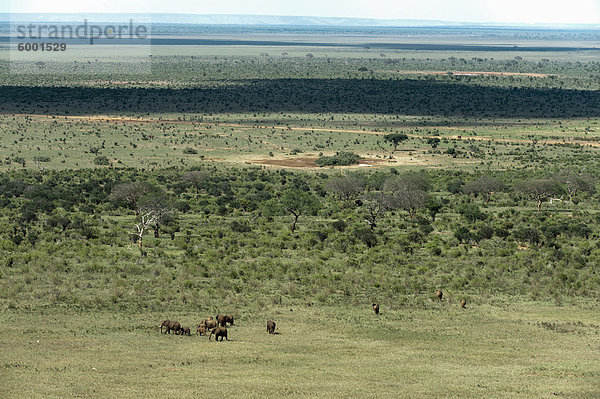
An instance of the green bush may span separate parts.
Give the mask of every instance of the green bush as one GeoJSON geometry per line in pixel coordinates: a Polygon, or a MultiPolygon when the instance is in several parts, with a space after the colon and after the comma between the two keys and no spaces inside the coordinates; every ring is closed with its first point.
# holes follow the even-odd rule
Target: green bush
{"type": "Polygon", "coordinates": [[[375,234],[370,229],[365,227],[364,228],[360,227],[362,228],[356,228],[353,232],[354,236],[357,238],[370,248],[376,245],[377,245],[377,238],[375,234]]]}
{"type": "Polygon", "coordinates": [[[242,233],[246,233],[252,231],[251,227],[246,223],[243,222],[241,223],[236,220],[234,220],[231,224],[231,230],[235,232],[242,233]]]}
{"type": "Polygon", "coordinates": [[[98,156],[93,161],[95,165],[105,166],[106,165],[110,165],[109,159],[105,156],[98,156]]]}
{"type": "Polygon", "coordinates": [[[348,152],[339,152],[333,156],[324,156],[317,159],[316,164],[321,167],[328,166],[347,166],[351,165],[358,164],[360,160],[360,156],[354,153],[348,152]]]}
{"type": "Polygon", "coordinates": [[[333,228],[340,232],[344,232],[347,227],[347,223],[343,220],[337,220],[333,222],[332,223],[333,228]]]}
{"type": "Polygon", "coordinates": [[[453,234],[454,236],[460,243],[467,242],[471,239],[472,236],[470,231],[467,227],[463,226],[460,226],[455,230],[453,234]]]}
{"type": "Polygon", "coordinates": [[[458,211],[466,220],[470,222],[474,222],[478,220],[485,220],[487,215],[480,210],[479,206],[473,203],[468,204],[464,204],[459,207],[458,211]]]}
{"type": "Polygon", "coordinates": [[[190,154],[195,155],[193,154],[198,154],[198,151],[195,149],[190,147],[186,147],[183,151],[184,154],[190,154]]]}

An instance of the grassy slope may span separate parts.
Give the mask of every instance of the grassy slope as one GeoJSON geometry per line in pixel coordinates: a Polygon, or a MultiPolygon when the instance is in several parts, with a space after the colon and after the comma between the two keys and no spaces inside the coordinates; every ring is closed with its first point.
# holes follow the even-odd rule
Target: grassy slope
{"type": "MultiPolygon", "coordinates": [[[[0,335],[0,375],[6,398],[118,397],[123,398],[169,397],[189,398],[217,394],[229,397],[377,397],[532,398],[552,397],[554,393],[566,398],[595,398],[600,394],[598,352],[600,345],[598,330],[597,308],[581,305],[558,308],[552,305],[527,303],[487,305],[468,304],[468,310],[460,310],[457,304],[444,303],[431,310],[383,310],[378,318],[368,308],[271,308],[244,312],[229,330],[231,342],[211,343],[204,337],[160,336],[156,327],[165,315],[153,313],[76,313],[53,310],[30,313],[3,313],[0,317],[5,328],[0,335]],[[276,320],[280,334],[268,335],[264,329],[267,318],[276,320]]],[[[191,326],[201,318],[196,312],[178,316],[183,323],[191,326]]]]}

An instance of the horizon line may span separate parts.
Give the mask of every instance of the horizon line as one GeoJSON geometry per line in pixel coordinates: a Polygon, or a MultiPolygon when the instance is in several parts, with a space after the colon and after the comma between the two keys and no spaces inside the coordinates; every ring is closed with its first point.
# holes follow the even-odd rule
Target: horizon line
{"type": "MultiPolygon", "coordinates": [[[[40,13],[30,12],[0,12],[0,17],[13,15],[26,16],[62,16],[95,15],[118,16],[126,15],[167,16],[184,16],[188,18],[201,17],[238,17],[274,19],[278,18],[317,19],[324,23],[313,25],[297,25],[286,23],[242,23],[238,22],[218,23],[208,21],[200,23],[188,22],[179,22],[173,21],[167,23],[181,24],[239,25],[272,26],[282,25],[299,26],[376,27],[420,27],[415,25],[408,26],[404,25],[395,25],[394,23],[410,22],[413,24],[421,22],[430,25],[419,25],[423,27],[466,27],[470,26],[487,27],[600,27],[600,23],[548,22],[540,22],[530,23],[522,22],[518,23],[502,22],[455,21],[432,19],[408,18],[373,18],[303,15],[246,14],[194,14],[175,12],[56,12],[51,13],[45,12],[40,13]],[[345,20],[359,22],[379,22],[383,25],[356,25],[326,24],[326,20],[335,21],[345,20]]],[[[0,20],[2,22],[10,22],[10,19],[6,21],[0,20]]]]}

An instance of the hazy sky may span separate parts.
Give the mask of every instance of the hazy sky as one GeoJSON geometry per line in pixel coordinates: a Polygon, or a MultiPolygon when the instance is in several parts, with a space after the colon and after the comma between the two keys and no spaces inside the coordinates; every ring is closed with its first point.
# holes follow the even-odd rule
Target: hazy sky
{"type": "Polygon", "coordinates": [[[600,23],[600,0],[571,0],[567,1],[539,0],[302,0],[225,0],[216,1],[194,0],[26,0],[0,0],[0,12],[44,12],[48,13],[67,12],[140,12],[205,14],[248,14],[347,17],[356,17],[390,19],[428,19],[452,21],[479,22],[548,23],[600,23]]]}

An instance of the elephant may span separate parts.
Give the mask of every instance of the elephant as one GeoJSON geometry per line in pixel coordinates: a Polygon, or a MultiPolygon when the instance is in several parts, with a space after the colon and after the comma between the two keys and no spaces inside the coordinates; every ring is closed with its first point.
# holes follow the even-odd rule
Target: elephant
{"type": "Polygon", "coordinates": [[[211,318],[209,321],[208,319],[204,321],[205,328],[207,331],[212,329],[218,326],[218,325],[217,321],[211,318]]]}
{"type": "MultiPolygon", "coordinates": [[[[170,320],[165,320],[161,323],[160,328],[161,333],[163,333],[163,327],[167,328],[168,330],[168,326],[170,322],[170,320]]],[[[166,332],[165,333],[166,335],[166,332]]]]}
{"type": "Polygon", "coordinates": [[[437,298],[441,301],[443,297],[443,293],[442,290],[439,289],[435,291],[435,294],[437,298]]]}
{"type": "Polygon", "coordinates": [[[379,313],[379,304],[373,303],[372,307],[376,315],[380,314],[379,313]]]}
{"type": "Polygon", "coordinates": [[[180,335],[184,335],[191,336],[190,328],[188,327],[181,327],[180,330],[180,335]]]}
{"type": "Polygon", "coordinates": [[[169,333],[173,330],[175,334],[178,334],[181,328],[181,326],[179,322],[175,321],[169,321],[168,325],[165,327],[167,328],[165,333],[171,334],[169,333]]]}
{"type": "Polygon", "coordinates": [[[206,335],[206,326],[203,321],[199,326],[198,324],[196,331],[196,335],[206,335]]]}
{"type": "Polygon", "coordinates": [[[221,337],[222,342],[224,337],[227,341],[228,340],[227,331],[226,327],[222,327],[218,326],[219,327],[215,327],[210,330],[209,341],[211,341],[211,338],[214,333],[215,337],[215,342],[219,342],[218,338],[221,337]]]}
{"type": "Polygon", "coordinates": [[[219,315],[216,317],[217,323],[218,321],[219,326],[225,327],[227,322],[231,324],[229,325],[233,325],[234,323],[233,315],[219,315]]]}
{"type": "Polygon", "coordinates": [[[268,321],[267,322],[267,332],[270,334],[274,334],[275,332],[276,323],[274,321],[270,320],[268,321]]]}

